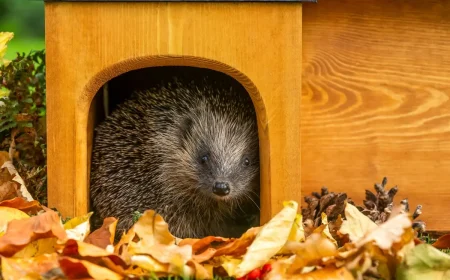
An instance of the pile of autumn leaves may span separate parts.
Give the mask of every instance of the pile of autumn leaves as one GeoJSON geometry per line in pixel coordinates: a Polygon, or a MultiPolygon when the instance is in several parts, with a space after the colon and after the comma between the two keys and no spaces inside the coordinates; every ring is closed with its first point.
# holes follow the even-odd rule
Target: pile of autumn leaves
{"type": "Polygon", "coordinates": [[[297,203],[293,201],[286,201],[282,210],[263,226],[251,228],[238,239],[211,236],[201,239],[178,239],[170,233],[168,225],[161,216],[151,210],[146,211],[128,232],[123,233],[118,243],[114,244],[117,220],[112,217],[105,219],[102,227],[90,233],[89,219],[92,213],[77,217],[63,223],[58,213],[40,204],[28,196],[20,179],[10,161],[6,160],[0,168],[0,196],[5,189],[14,197],[0,202],[0,242],[1,272],[4,279],[129,279],[147,277],[151,279],[167,276],[176,276],[199,279],[213,279],[218,276],[229,276],[250,280],[255,271],[263,279],[364,279],[436,279],[445,279],[450,271],[450,257],[430,245],[419,242],[412,227],[412,218],[400,208],[395,208],[385,223],[377,225],[350,203],[345,203],[345,220],[340,215],[334,225],[338,230],[331,235],[325,212],[321,218],[321,224],[306,235],[297,203]],[[260,275],[260,268],[270,266],[270,270],[260,275]]]}

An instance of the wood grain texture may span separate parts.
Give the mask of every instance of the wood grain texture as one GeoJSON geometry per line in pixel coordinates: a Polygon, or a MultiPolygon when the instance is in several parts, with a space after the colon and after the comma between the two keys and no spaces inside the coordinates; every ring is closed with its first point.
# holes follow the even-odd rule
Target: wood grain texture
{"type": "Polygon", "coordinates": [[[283,200],[301,197],[300,180],[300,146],[301,50],[302,7],[300,3],[214,3],[56,3],[45,4],[46,19],[48,142],[48,199],[50,207],[55,207],[65,215],[82,215],[88,210],[89,153],[92,143],[92,130],[95,114],[90,106],[96,93],[104,83],[120,74],[145,67],[168,65],[181,65],[203,67],[224,72],[241,82],[252,98],[257,112],[261,155],[261,204],[261,222],[265,223],[282,208],[283,200]]]}
{"type": "Polygon", "coordinates": [[[423,204],[423,219],[430,230],[450,230],[450,221],[446,217],[450,209],[450,1],[387,1],[352,0],[338,1],[329,0],[310,5],[304,5],[303,43],[302,132],[302,194],[306,195],[326,184],[332,191],[344,191],[361,204],[365,189],[373,189],[373,183],[382,181],[383,175],[388,177],[388,186],[398,185],[400,190],[395,201],[408,197],[412,209],[418,204],[423,204]]]}

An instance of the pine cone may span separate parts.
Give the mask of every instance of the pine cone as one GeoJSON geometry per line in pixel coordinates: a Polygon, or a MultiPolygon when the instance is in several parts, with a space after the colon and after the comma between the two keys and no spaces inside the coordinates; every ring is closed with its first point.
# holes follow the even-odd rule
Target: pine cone
{"type": "Polygon", "coordinates": [[[332,236],[337,238],[336,233],[340,226],[340,221],[337,220],[338,216],[344,217],[345,202],[347,199],[347,195],[344,193],[339,193],[329,192],[327,187],[323,186],[320,193],[314,192],[310,195],[305,197],[304,199],[307,205],[305,208],[302,208],[302,214],[304,223],[305,233],[306,237],[316,228],[321,225],[321,217],[322,213],[326,213],[330,232],[332,236]]]}
{"type": "MultiPolygon", "coordinates": [[[[398,191],[398,187],[396,185],[388,191],[385,188],[387,183],[387,179],[388,178],[384,177],[381,184],[377,183],[373,186],[376,192],[376,195],[370,191],[366,189],[366,198],[363,202],[364,206],[362,207],[357,207],[361,212],[367,216],[374,222],[378,225],[387,221],[390,215],[394,205],[393,200],[398,191]]],[[[413,227],[416,232],[421,232],[425,231],[425,222],[418,220],[413,222],[413,227]]],[[[402,210],[402,212],[407,213],[410,211],[409,206],[408,199],[403,199],[400,203],[402,210]]],[[[422,212],[422,206],[418,205],[415,210],[412,217],[414,221],[422,212]]]]}

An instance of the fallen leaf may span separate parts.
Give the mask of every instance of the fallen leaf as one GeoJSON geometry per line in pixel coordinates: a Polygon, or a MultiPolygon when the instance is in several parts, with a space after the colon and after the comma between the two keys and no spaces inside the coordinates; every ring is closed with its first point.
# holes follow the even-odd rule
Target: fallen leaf
{"type": "Polygon", "coordinates": [[[377,246],[381,249],[386,250],[390,249],[394,243],[400,242],[406,230],[411,228],[412,223],[407,213],[401,213],[393,217],[390,217],[387,221],[383,223],[369,232],[355,243],[355,247],[359,247],[369,242],[374,241],[377,246]]]}
{"type": "Polygon", "coordinates": [[[348,234],[350,241],[355,241],[363,237],[367,233],[373,230],[378,227],[372,220],[362,213],[353,205],[347,202],[346,201],[345,210],[345,215],[346,219],[343,221],[341,226],[338,232],[341,234],[348,234]]]}
{"type": "Polygon", "coordinates": [[[59,264],[62,270],[66,276],[70,279],[76,279],[89,278],[109,280],[119,280],[124,278],[120,274],[116,273],[109,269],[92,263],[84,260],[80,260],[68,257],[60,257],[59,260],[59,264]]]}
{"type": "Polygon", "coordinates": [[[14,198],[18,196],[17,191],[17,183],[10,181],[2,184],[0,184],[0,200],[6,200],[14,198]]]}
{"type": "Polygon", "coordinates": [[[285,247],[297,256],[294,259],[291,266],[287,269],[287,274],[292,274],[299,273],[304,267],[308,266],[312,266],[319,265],[323,259],[329,257],[333,257],[337,255],[337,248],[331,240],[325,236],[319,233],[312,233],[306,240],[305,242],[289,242],[285,247]]]}
{"type": "Polygon", "coordinates": [[[318,269],[314,271],[301,274],[293,275],[285,276],[287,275],[268,274],[266,279],[273,280],[327,280],[325,279],[334,280],[351,280],[355,279],[351,273],[344,267],[339,269],[335,268],[330,268],[318,269]]]}
{"type": "Polygon", "coordinates": [[[449,249],[450,247],[450,234],[446,234],[444,235],[439,237],[432,245],[434,247],[438,249],[449,249]]]}
{"type": "Polygon", "coordinates": [[[191,260],[186,264],[189,266],[195,271],[193,276],[194,276],[195,279],[212,279],[213,273],[213,267],[211,266],[203,266],[200,264],[192,260],[191,260]]]}
{"type": "Polygon", "coordinates": [[[175,244],[175,238],[170,232],[167,224],[162,217],[153,210],[146,210],[143,214],[133,226],[134,233],[139,236],[140,240],[137,244],[144,246],[150,246],[154,244],[167,244],[165,245],[175,244]]]}
{"type": "Polygon", "coordinates": [[[224,255],[235,256],[241,256],[246,253],[247,249],[252,243],[255,239],[261,229],[261,227],[255,227],[248,229],[240,238],[236,239],[229,243],[216,249],[216,251],[214,255],[215,257],[224,255]]]}
{"type": "Polygon", "coordinates": [[[45,254],[49,254],[55,252],[55,247],[57,240],[57,238],[42,238],[37,240],[36,240],[27,245],[26,247],[20,250],[13,255],[13,258],[24,258],[37,257],[45,254]]]}
{"type": "Polygon", "coordinates": [[[118,220],[116,218],[112,217],[107,217],[109,218],[105,218],[101,227],[93,232],[87,236],[84,242],[92,244],[104,249],[109,245],[113,245],[114,241],[116,228],[118,220]]]}
{"type": "Polygon", "coordinates": [[[72,239],[83,241],[89,233],[90,231],[90,225],[89,220],[93,213],[94,212],[89,212],[88,214],[78,217],[73,218],[68,221],[64,224],[64,228],[66,232],[67,236],[67,238],[72,239]]]}
{"type": "Polygon", "coordinates": [[[118,265],[125,269],[128,267],[124,260],[121,259],[117,254],[111,253],[103,249],[92,244],[89,244],[78,240],[70,239],[64,244],[57,247],[57,251],[63,256],[71,257],[76,258],[83,258],[92,262],[100,262],[104,257],[109,259],[116,265],[118,265]]]}
{"type": "Polygon", "coordinates": [[[0,220],[0,235],[2,236],[6,232],[8,223],[13,220],[28,219],[30,216],[25,213],[24,212],[17,209],[8,207],[0,206],[0,217],[2,217],[0,220]]]}
{"type": "Polygon", "coordinates": [[[150,256],[146,255],[134,255],[136,256],[131,256],[131,262],[132,266],[137,266],[143,269],[148,272],[152,272],[156,274],[155,275],[159,277],[163,275],[167,275],[169,270],[170,265],[168,264],[163,264],[159,262],[150,256]]]}
{"type": "Polygon", "coordinates": [[[0,62],[1,62],[6,52],[7,47],[7,43],[14,37],[14,33],[10,32],[0,32],[0,62]]]}
{"type": "Polygon", "coordinates": [[[1,257],[1,264],[2,270],[1,272],[4,279],[42,279],[42,276],[51,270],[59,267],[58,258],[57,253],[42,255],[35,258],[9,258],[1,257]]]}
{"type": "Polygon", "coordinates": [[[263,226],[243,256],[242,261],[238,266],[235,273],[237,277],[241,277],[254,269],[262,266],[284,246],[290,235],[294,222],[297,216],[298,203],[294,201],[289,201],[284,203],[284,208],[278,213],[267,223],[263,226]]]}
{"type": "Polygon", "coordinates": [[[60,218],[56,212],[50,210],[39,215],[27,219],[11,220],[8,224],[5,234],[0,237],[0,254],[6,257],[10,257],[25,247],[32,242],[38,239],[56,237],[61,240],[65,240],[67,236],[62,225],[60,218]]]}
{"type": "Polygon", "coordinates": [[[146,246],[141,246],[136,243],[130,243],[128,248],[128,252],[132,255],[150,255],[157,260],[162,263],[173,263],[175,259],[182,260],[183,266],[188,260],[192,259],[192,247],[189,245],[182,246],[178,246],[174,244],[171,245],[157,244],[148,247],[146,246]]]}
{"type": "Polygon", "coordinates": [[[27,189],[23,180],[15,168],[12,162],[13,161],[5,161],[0,167],[1,169],[6,168],[8,171],[13,177],[11,180],[18,183],[19,185],[17,189],[20,196],[25,198],[27,201],[31,201],[35,200],[33,198],[27,189]]]}
{"type": "Polygon", "coordinates": [[[20,210],[28,214],[28,215],[32,215],[36,214],[40,211],[44,209],[43,208],[39,202],[39,201],[34,200],[32,201],[28,201],[26,200],[22,197],[18,197],[8,200],[4,200],[0,202],[0,206],[2,207],[6,207],[13,208],[20,210]]]}
{"type": "Polygon", "coordinates": [[[431,279],[435,280],[442,279],[450,279],[450,256],[442,252],[428,244],[421,244],[416,246],[406,254],[404,262],[397,268],[396,279],[400,280],[431,279]]]}
{"type": "Polygon", "coordinates": [[[233,241],[235,239],[230,238],[226,238],[213,236],[208,236],[201,239],[194,239],[188,238],[181,240],[178,244],[178,246],[191,245],[192,247],[193,253],[198,253],[203,251],[210,247],[214,247],[213,248],[225,245],[233,241]],[[210,244],[215,242],[217,242],[217,244],[212,245],[210,244]]]}

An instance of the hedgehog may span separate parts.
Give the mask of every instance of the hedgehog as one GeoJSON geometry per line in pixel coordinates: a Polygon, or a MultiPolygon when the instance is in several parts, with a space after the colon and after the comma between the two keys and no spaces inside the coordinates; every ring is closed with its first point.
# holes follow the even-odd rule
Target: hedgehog
{"type": "Polygon", "coordinates": [[[151,209],[163,217],[173,235],[179,238],[201,238],[207,236],[240,237],[246,230],[259,224],[259,190],[260,181],[257,118],[251,98],[243,86],[231,77],[222,73],[212,71],[202,75],[170,75],[144,90],[132,91],[129,98],[115,108],[95,130],[91,161],[90,192],[91,206],[94,213],[94,228],[98,228],[106,217],[118,218],[117,231],[127,231],[133,224],[133,213],[151,209]]]}

